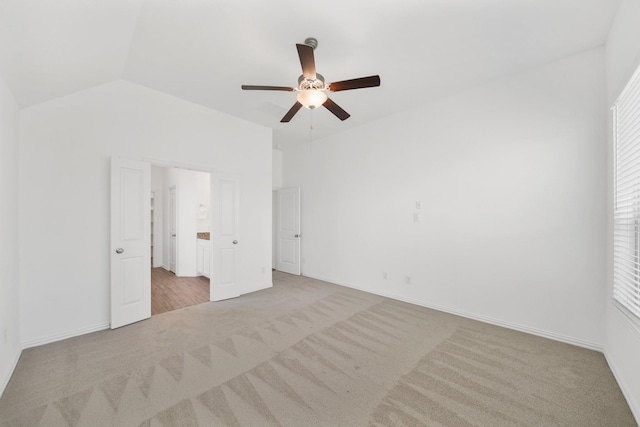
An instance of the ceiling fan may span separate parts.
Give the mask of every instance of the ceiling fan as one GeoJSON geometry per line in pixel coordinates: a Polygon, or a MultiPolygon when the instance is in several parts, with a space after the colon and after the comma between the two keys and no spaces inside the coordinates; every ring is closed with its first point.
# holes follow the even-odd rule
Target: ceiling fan
{"type": "Polygon", "coordinates": [[[304,44],[296,44],[302,68],[302,74],[298,79],[298,87],[293,87],[246,85],[240,86],[244,90],[264,90],[297,92],[296,102],[280,121],[284,123],[290,121],[302,106],[312,110],[322,105],[342,121],[346,120],[351,115],[326,96],[326,92],[334,92],[380,86],[380,77],[377,75],[335,82],[326,84],[323,76],[316,72],[314,50],[318,44],[316,38],[307,38],[304,44]]]}

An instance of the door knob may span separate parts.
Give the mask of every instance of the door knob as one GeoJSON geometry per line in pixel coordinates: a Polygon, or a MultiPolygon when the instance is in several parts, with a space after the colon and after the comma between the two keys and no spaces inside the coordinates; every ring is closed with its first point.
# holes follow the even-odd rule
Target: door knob
{"type": "Polygon", "coordinates": [[[172,234],[171,237],[176,237],[176,234],[172,234]]]}
{"type": "Polygon", "coordinates": [[[122,254],[124,251],[124,249],[122,248],[118,248],[114,251],[118,254],[122,254]]]}
{"type": "Polygon", "coordinates": [[[295,237],[298,238],[299,236],[299,234],[295,234],[294,238],[295,237]]]}
{"type": "Polygon", "coordinates": [[[236,244],[239,242],[236,240],[235,240],[231,243],[236,244]]]}

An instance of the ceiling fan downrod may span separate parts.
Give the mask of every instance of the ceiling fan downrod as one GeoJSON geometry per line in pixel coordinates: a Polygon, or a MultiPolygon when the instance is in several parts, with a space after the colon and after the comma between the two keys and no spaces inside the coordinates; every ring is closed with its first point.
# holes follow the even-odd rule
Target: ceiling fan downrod
{"type": "Polygon", "coordinates": [[[309,37],[305,39],[304,44],[309,46],[313,48],[314,50],[317,48],[318,44],[317,38],[309,37]]]}

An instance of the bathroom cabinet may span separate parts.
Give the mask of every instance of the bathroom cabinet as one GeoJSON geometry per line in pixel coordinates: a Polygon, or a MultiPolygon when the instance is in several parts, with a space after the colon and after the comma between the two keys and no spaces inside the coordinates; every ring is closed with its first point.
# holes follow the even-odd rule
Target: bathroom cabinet
{"type": "Polygon", "coordinates": [[[210,241],[202,239],[197,239],[197,273],[206,277],[210,279],[210,241]]]}

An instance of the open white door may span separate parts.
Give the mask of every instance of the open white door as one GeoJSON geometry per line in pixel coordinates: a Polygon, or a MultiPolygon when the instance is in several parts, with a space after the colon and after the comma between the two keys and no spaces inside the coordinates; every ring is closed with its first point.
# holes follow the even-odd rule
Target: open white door
{"type": "Polygon", "coordinates": [[[136,160],[112,157],[111,162],[111,269],[111,329],[116,328],[148,318],[151,314],[150,254],[150,164],[136,160]]]}
{"type": "Polygon", "coordinates": [[[277,270],[292,274],[301,275],[300,258],[300,187],[291,187],[278,190],[278,209],[277,248],[277,270]]]}
{"type": "Polygon", "coordinates": [[[212,301],[218,301],[240,296],[240,292],[238,280],[239,262],[239,245],[238,236],[239,214],[239,186],[237,177],[232,175],[213,173],[211,177],[211,210],[212,214],[211,227],[211,242],[212,246],[211,259],[210,295],[212,301]]]}

